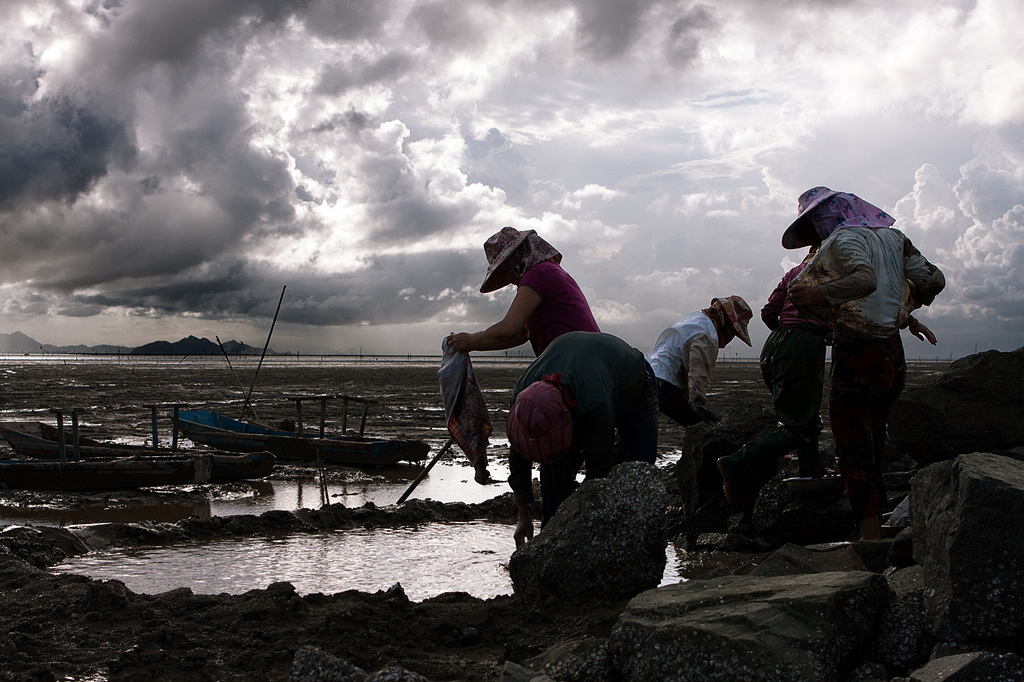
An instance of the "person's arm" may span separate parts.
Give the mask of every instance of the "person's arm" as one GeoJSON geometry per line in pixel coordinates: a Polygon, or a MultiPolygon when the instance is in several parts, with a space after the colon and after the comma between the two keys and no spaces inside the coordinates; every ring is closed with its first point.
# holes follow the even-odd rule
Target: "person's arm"
{"type": "Polygon", "coordinates": [[[926,340],[932,345],[936,345],[937,339],[933,332],[929,328],[919,321],[913,316],[909,316],[905,326],[912,335],[921,340],[926,340]]]}
{"type": "Polygon", "coordinates": [[[761,310],[761,318],[763,322],[769,330],[774,330],[778,327],[781,311],[785,300],[786,292],[786,280],[782,279],[770,295],[766,303],[761,310]]]}
{"type": "Polygon", "coordinates": [[[829,270],[836,273],[837,277],[816,286],[801,283],[799,279],[789,287],[788,293],[791,300],[801,311],[809,306],[825,306],[836,307],[848,301],[865,297],[877,289],[877,277],[871,265],[866,243],[863,238],[853,233],[833,236],[834,241],[815,257],[825,261],[829,270]]]}
{"type": "Polygon", "coordinates": [[[524,544],[532,539],[534,535],[533,519],[530,510],[530,506],[525,504],[519,504],[517,507],[517,513],[518,517],[516,529],[514,533],[514,538],[516,545],[517,550],[524,544]]]}
{"type": "Polygon", "coordinates": [[[915,303],[922,305],[930,305],[937,294],[941,292],[945,285],[944,275],[936,266],[927,261],[909,239],[904,240],[904,275],[912,286],[915,303]]]}
{"type": "Polygon", "coordinates": [[[703,406],[707,403],[706,393],[717,358],[718,350],[718,341],[707,334],[700,333],[691,340],[688,351],[687,367],[688,375],[688,397],[692,407],[703,406]]]}
{"type": "Polygon", "coordinates": [[[535,500],[533,493],[532,478],[532,462],[519,455],[510,445],[508,459],[509,474],[508,483],[512,489],[517,506],[517,525],[514,535],[517,548],[533,537],[533,523],[530,509],[535,500]]]}
{"type": "Polygon", "coordinates": [[[525,323],[540,304],[542,299],[536,290],[529,286],[522,285],[518,288],[517,293],[505,316],[502,320],[479,332],[451,334],[448,338],[449,347],[459,352],[502,350],[518,346],[529,340],[525,323]]]}

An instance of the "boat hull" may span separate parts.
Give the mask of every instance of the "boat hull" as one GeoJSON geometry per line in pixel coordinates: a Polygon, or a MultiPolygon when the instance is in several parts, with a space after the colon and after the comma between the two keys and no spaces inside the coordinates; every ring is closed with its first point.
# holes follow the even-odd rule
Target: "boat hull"
{"type": "Polygon", "coordinates": [[[0,461],[0,485],[10,489],[53,490],[71,491],[132,489],[176,485],[201,484],[209,481],[212,468],[212,455],[150,458],[132,457],[109,460],[84,460],[76,462],[25,460],[10,460],[0,461]]]}
{"type": "Polygon", "coordinates": [[[222,450],[238,452],[269,451],[280,459],[310,462],[319,461],[354,466],[387,466],[401,461],[414,462],[425,460],[430,448],[424,441],[400,439],[379,439],[355,436],[317,438],[299,435],[229,418],[210,410],[180,411],[177,422],[180,433],[194,442],[222,450]]]}
{"type": "MultiPolygon", "coordinates": [[[[246,453],[227,452],[194,453],[174,452],[130,445],[103,443],[88,438],[79,438],[78,457],[88,460],[104,459],[110,460],[128,457],[145,458],[176,458],[209,455],[212,459],[211,482],[225,482],[263,478],[271,474],[276,462],[276,457],[268,451],[258,451],[246,453]]],[[[50,460],[60,459],[57,428],[38,422],[0,422],[0,437],[4,438],[19,456],[50,460]]],[[[71,435],[65,433],[65,457],[69,460],[75,458],[71,435]]]]}

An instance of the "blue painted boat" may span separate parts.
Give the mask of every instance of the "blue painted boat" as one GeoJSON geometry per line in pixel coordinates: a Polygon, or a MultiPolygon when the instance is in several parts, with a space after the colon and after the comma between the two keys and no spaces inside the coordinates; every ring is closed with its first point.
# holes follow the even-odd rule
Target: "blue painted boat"
{"type": "Polygon", "coordinates": [[[417,462],[427,459],[429,445],[423,441],[408,439],[384,439],[359,435],[327,436],[312,436],[299,432],[272,428],[264,425],[236,420],[211,410],[183,410],[178,413],[177,426],[180,433],[194,442],[221,450],[240,452],[269,451],[279,459],[312,462],[317,461],[354,466],[386,466],[401,462],[417,462]]]}

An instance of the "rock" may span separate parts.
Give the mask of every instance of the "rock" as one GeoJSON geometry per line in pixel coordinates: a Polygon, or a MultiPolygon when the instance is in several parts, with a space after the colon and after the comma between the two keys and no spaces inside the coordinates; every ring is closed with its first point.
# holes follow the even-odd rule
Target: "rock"
{"type": "Polygon", "coordinates": [[[913,566],[888,574],[887,579],[892,595],[882,615],[878,632],[872,647],[872,658],[894,668],[908,671],[926,661],[933,642],[927,631],[925,619],[923,601],[927,586],[924,571],[920,566],[913,566]]]}
{"type": "Polygon", "coordinates": [[[844,543],[817,549],[791,544],[784,545],[763,560],[751,574],[763,577],[839,571],[867,571],[866,566],[855,550],[848,544],[844,543]]]}
{"type": "Polygon", "coordinates": [[[90,549],[78,537],[66,529],[47,526],[10,526],[0,531],[0,547],[7,549],[10,554],[40,568],[56,564],[71,556],[87,553],[90,549]]]}
{"type": "Polygon", "coordinates": [[[415,672],[409,671],[397,666],[390,666],[371,674],[366,678],[365,682],[430,682],[427,678],[415,672]]]}
{"type": "Polygon", "coordinates": [[[609,651],[608,640],[591,638],[582,640],[573,640],[555,645],[539,656],[525,662],[532,669],[542,670],[549,677],[560,682],[579,682],[611,679],[611,663],[609,651]]]}
{"type": "Polygon", "coordinates": [[[1024,347],[1011,352],[989,351],[963,358],[955,362],[931,384],[907,389],[893,407],[888,419],[888,433],[890,440],[922,466],[974,451],[999,451],[1024,444],[1024,381],[1024,347]]]}
{"type": "Polygon", "coordinates": [[[666,562],[665,549],[667,543],[665,521],[667,498],[661,477],[655,466],[640,462],[627,462],[612,469],[607,478],[585,481],[559,508],[554,516],[537,536],[513,554],[509,562],[509,571],[516,594],[538,596],[552,594],[567,598],[627,598],[660,584],[666,562]]]}
{"type": "Polygon", "coordinates": [[[914,557],[923,568],[929,589],[925,597],[925,608],[931,632],[939,639],[953,641],[1021,636],[1024,632],[1024,529],[1020,522],[1019,510],[1024,509],[1024,462],[988,453],[975,453],[931,465],[920,472],[912,481],[911,506],[914,557]]]}
{"type": "Polygon", "coordinates": [[[835,498],[820,500],[801,500],[793,501],[782,510],[777,529],[779,541],[804,545],[838,541],[849,537],[856,529],[856,518],[845,495],[835,498]]]}
{"type": "Polygon", "coordinates": [[[539,673],[524,666],[511,662],[506,662],[502,674],[501,682],[555,682],[547,674],[539,673]]]}
{"type": "Polygon", "coordinates": [[[901,530],[894,538],[887,558],[887,562],[889,566],[897,568],[904,568],[914,565],[913,552],[913,532],[911,527],[907,526],[901,530]]]}
{"type": "MultiPolygon", "coordinates": [[[[777,423],[777,418],[771,406],[770,394],[764,392],[767,404],[752,402],[723,413],[719,422],[709,424],[705,422],[687,428],[682,445],[682,453],[674,468],[686,517],[693,514],[711,499],[722,496],[722,479],[716,463],[719,457],[732,454],[745,444],[774,430],[777,423]]],[[[767,471],[760,477],[759,484],[766,483],[776,471],[767,471]]]]}
{"type": "Polygon", "coordinates": [[[333,656],[316,647],[310,646],[302,646],[296,653],[294,657],[289,682],[365,682],[367,675],[363,670],[347,662],[333,656]]]}
{"type": "Polygon", "coordinates": [[[676,682],[834,680],[849,665],[870,634],[889,596],[884,577],[865,571],[770,577],[732,576],[688,582],[647,591],[630,601],[610,636],[613,667],[623,682],[652,682],[662,680],[676,682]]]}
{"type": "Polygon", "coordinates": [[[1024,660],[1012,653],[998,654],[987,652],[972,652],[933,659],[922,667],[912,672],[908,679],[912,682],[986,682],[990,681],[1009,682],[1024,679],[1024,660]]]}

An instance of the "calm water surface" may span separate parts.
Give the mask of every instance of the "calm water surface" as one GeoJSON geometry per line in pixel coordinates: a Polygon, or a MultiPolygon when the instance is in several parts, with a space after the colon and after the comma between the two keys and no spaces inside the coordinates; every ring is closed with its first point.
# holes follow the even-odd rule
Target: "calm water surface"
{"type": "MultiPolygon", "coordinates": [[[[427,524],[414,528],[340,531],[315,535],[297,534],[284,537],[235,539],[152,548],[98,552],[71,559],[52,570],[123,581],[134,592],[155,593],[186,586],[198,593],[241,593],[280,581],[290,581],[300,593],[330,593],[351,589],[374,592],[399,583],[413,601],[455,590],[483,598],[512,592],[505,566],[514,548],[512,518],[508,524],[476,523],[427,524]]],[[[86,408],[82,423],[84,435],[140,444],[151,438],[151,423],[146,403],[179,402],[232,414],[240,409],[240,384],[250,386],[254,361],[234,360],[240,383],[219,359],[90,361],[79,359],[58,365],[0,358],[0,420],[53,420],[47,409],[53,406],[86,408]]],[[[375,435],[421,438],[437,453],[447,436],[436,376],[437,365],[349,364],[276,361],[263,368],[254,396],[261,418],[290,414],[294,407],[281,397],[290,394],[343,393],[381,400],[380,411],[368,426],[375,435]]],[[[139,507],[127,496],[112,492],[84,497],[72,506],[14,503],[0,495],[0,524],[23,523],[62,525],[105,522],[176,521],[194,515],[205,517],[320,507],[319,481],[307,471],[250,483],[208,487],[187,495],[173,493],[139,507]]],[[[504,408],[522,365],[486,366],[475,367],[495,424],[490,471],[498,484],[477,485],[460,452],[452,460],[439,462],[410,497],[448,502],[480,502],[506,492],[504,408]]],[[[351,507],[394,504],[421,469],[415,465],[378,470],[332,469],[328,484],[329,501],[351,507]]],[[[679,582],[680,560],[670,544],[664,583],[679,582]]],[[[679,455],[677,444],[666,443],[660,450],[659,465],[679,455]]],[[[328,431],[339,427],[338,414],[328,417],[328,431]]],[[[168,423],[161,423],[161,443],[170,437],[168,423]]]]}
{"type": "MultiPolygon", "coordinates": [[[[116,579],[136,593],[154,594],[185,586],[202,594],[240,594],[251,589],[262,589],[274,582],[290,581],[300,594],[322,593],[329,594],[351,589],[373,593],[399,583],[409,598],[418,601],[447,592],[461,591],[483,599],[513,592],[506,566],[515,548],[511,525],[476,522],[461,523],[429,524],[416,528],[337,531],[315,535],[291,535],[279,538],[244,538],[163,547],[97,552],[70,559],[51,569],[56,572],[80,574],[103,580],[116,579]]],[[[679,571],[673,547],[667,549],[668,562],[662,585],[679,582],[679,571]]]]}

